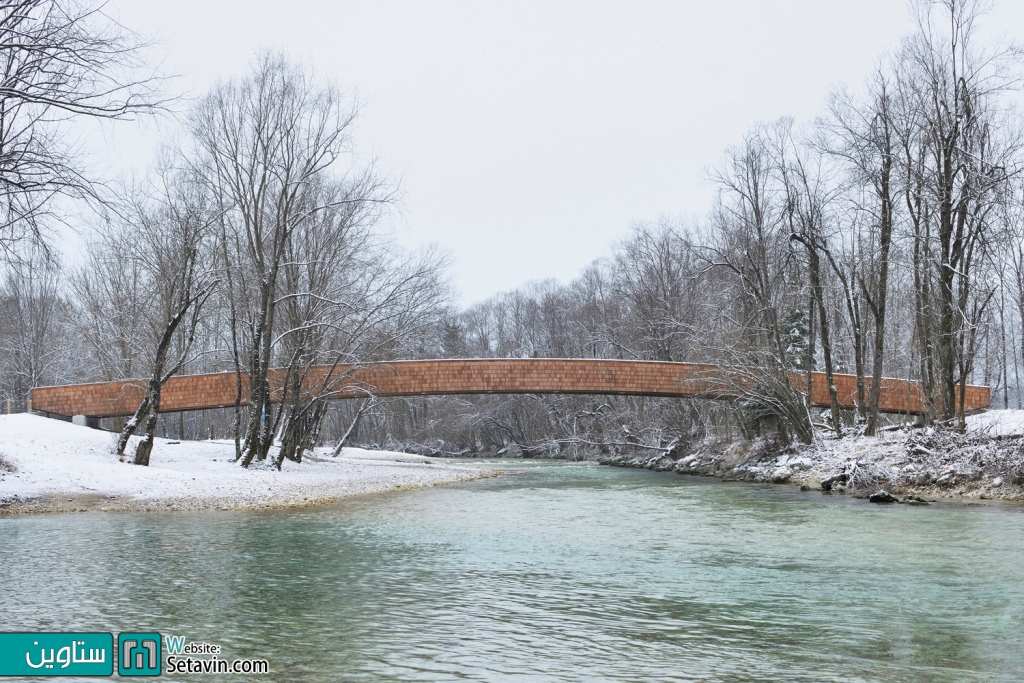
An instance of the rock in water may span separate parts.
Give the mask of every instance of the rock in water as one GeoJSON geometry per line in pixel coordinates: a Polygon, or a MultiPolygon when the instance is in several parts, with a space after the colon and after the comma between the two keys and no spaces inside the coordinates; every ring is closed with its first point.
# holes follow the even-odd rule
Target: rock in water
{"type": "Polygon", "coordinates": [[[928,501],[918,496],[914,495],[909,495],[904,497],[904,499],[900,502],[910,505],[929,505],[928,501]]]}
{"type": "Polygon", "coordinates": [[[884,490],[877,491],[879,492],[874,493],[869,496],[869,501],[873,503],[887,504],[888,503],[895,503],[900,502],[898,498],[884,490]]]}
{"type": "Polygon", "coordinates": [[[845,473],[841,473],[827,478],[821,481],[820,486],[822,491],[831,491],[834,486],[847,483],[848,475],[845,473]]]}
{"type": "Polygon", "coordinates": [[[667,456],[662,456],[649,462],[648,469],[659,471],[671,471],[675,465],[675,461],[671,458],[667,456]]]}

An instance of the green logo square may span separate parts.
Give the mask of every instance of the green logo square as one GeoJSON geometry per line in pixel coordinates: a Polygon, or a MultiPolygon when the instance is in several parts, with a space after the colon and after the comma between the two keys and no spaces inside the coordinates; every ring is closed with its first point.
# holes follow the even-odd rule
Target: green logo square
{"type": "Polygon", "coordinates": [[[0,632],[0,676],[111,676],[113,672],[114,651],[113,646],[113,636],[108,633],[0,632]]]}
{"type": "Polygon", "coordinates": [[[118,637],[118,673],[122,676],[157,676],[161,674],[162,668],[162,658],[161,637],[159,633],[120,633],[118,637]]]}

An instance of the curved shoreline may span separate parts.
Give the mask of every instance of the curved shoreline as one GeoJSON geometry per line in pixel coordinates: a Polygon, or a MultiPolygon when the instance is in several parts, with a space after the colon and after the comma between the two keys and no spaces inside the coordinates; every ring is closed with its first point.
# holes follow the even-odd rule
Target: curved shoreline
{"type": "Polygon", "coordinates": [[[286,460],[280,472],[266,460],[243,469],[235,462],[233,441],[182,442],[156,438],[151,465],[143,467],[133,465],[111,453],[113,434],[31,415],[0,415],[0,516],[36,513],[144,511],[243,510],[301,507],[327,504],[354,496],[427,487],[495,476],[498,472],[440,462],[436,459],[403,453],[346,448],[338,458],[330,457],[329,448],[307,453],[301,464],[286,460]]]}
{"type": "Polygon", "coordinates": [[[0,517],[33,514],[51,514],[93,512],[145,512],[274,510],[328,505],[359,496],[414,490],[500,476],[501,471],[442,466],[438,467],[431,466],[432,473],[437,475],[430,480],[411,483],[370,483],[359,486],[338,486],[336,491],[305,492],[301,491],[280,491],[268,496],[258,498],[244,497],[206,497],[138,498],[130,496],[114,496],[110,494],[45,492],[36,496],[11,500],[0,500],[0,517]]]}
{"type": "MultiPolygon", "coordinates": [[[[307,453],[302,463],[286,461],[282,472],[263,461],[243,470],[235,461],[233,441],[181,442],[157,438],[151,466],[136,467],[111,455],[112,434],[32,415],[0,416],[0,516],[41,513],[284,509],[329,504],[355,496],[413,489],[497,476],[498,471],[458,465],[450,459],[395,452],[346,448],[339,458],[330,457],[327,449],[307,453]]],[[[598,463],[714,477],[725,480],[796,485],[804,489],[866,497],[882,491],[904,497],[903,502],[922,504],[921,498],[968,501],[989,500],[1024,501],[1024,438],[1019,430],[1001,434],[991,429],[1016,416],[993,413],[989,415],[990,424],[964,434],[931,430],[886,432],[876,437],[819,438],[814,444],[781,446],[766,439],[742,442],[707,439],[670,452],[602,456],[598,463]]]]}

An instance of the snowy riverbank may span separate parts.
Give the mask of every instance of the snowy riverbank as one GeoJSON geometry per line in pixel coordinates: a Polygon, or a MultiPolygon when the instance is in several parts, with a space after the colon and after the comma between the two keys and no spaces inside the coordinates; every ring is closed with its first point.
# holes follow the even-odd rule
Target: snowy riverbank
{"type": "Polygon", "coordinates": [[[674,457],[663,454],[621,455],[601,457],[604,464],[719,477],[725,479],[797,484],[805,488],[867,496],[883,491],[905,497],[930,498],[999,499],[1024,501],[1024,410],[992,410],[969,418],[966,434],[936,429],[906,429],[883,432],[876,437],[848,436],[840,440],[821,433],[814,444],[783,447],[766,439],[750,441],[726,442],[720,439],[706,439],[676,453],[674,457]]]}
{"type": "Polygon", "coordinates": [[[491,474],[478,469],[455,466],[422,456],[348,448],[337,459],[319,451],[298,464],[286,460],[282,471],[254,466],[246,470],[233,463],[234,447],[232,442],[179,442],[156,438],[150,467],[142,467],[120,462],[111,452],[114,434],[32,415],[0,415],[0,514],[55,511],[126,510],[233,509],[302,506],[324,503],[354,495],[422,487],[475,479],[491,474]]]}

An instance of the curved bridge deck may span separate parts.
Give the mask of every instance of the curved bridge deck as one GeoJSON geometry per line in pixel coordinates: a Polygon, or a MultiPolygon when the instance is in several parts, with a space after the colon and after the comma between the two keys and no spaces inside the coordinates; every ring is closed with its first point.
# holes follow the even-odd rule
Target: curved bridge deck
{"type": "MultiPolygon", "coordinates": [[[[752,386],[757,370],[687,363],[591,359],[456,359],[397,361],[363,366],[313,367],[303,382],[304,390],[322,393],[333,399],[357,398],[372,394],[378,396],[416,396],[474,394],[592,394],[725,399],[742,396],[752,386]]],[[[134,414],[145,390],[145,380],[127,380],[32,389],[32,409],[64,416],[114,417],[134,414]]],[[[161,398],[161,413],[227,407],[235,405],[237,381],[235,372],[177,376],[165,383],[161,398]]],[[[919,414],[925,410],[920,382],[883,378],[879,410],[888,413],[919,414]]],[[[834,375],[841,405],[849,409],[855,407],[856,381],[855,375],[834,375]]],[[[990,389],[984,386],[967,386],[965,408],[969,412],[990,406],[990,389]]],[[[829,407],[829,398],[824,373],[813,372],[811,402],[815,407],[829,407]]],[[[284,371],[272,371],[270,379],[273,395],[280,400],[284,371]]],[[[807,375],[794,373],[789,379],[795,387],[806,387],[807,375]]],[[[243,402],[248,391],[243,375],[243,402]]]]}

